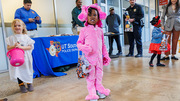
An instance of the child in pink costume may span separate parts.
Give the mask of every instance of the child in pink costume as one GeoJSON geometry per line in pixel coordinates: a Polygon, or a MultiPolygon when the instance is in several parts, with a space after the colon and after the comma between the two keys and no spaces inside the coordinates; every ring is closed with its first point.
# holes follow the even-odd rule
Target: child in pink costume
{"type": "Polygon", "coordinates": [[[98,101],[96,100],[103,97],[101,96],[105,96],[102,98],[104,98],[109,95],[110,91],[109,89],[105,89],[102,84],[103,72],[103,65],[107,65],[110,63],[111,59],[110,59],[104,43],[104,39],[103,30],[99,27],[102,27],[102,23],[101,20],[106,18],[106,13],[102,12],[100,7],[96,4],[93,4],[89,6],[84,6],[82,7],[82,11],[80,15],[78,17],[80,21],[86,21],[85,23],[85,27],[81,29],[78,41],[77,40],[77,45],[78,49],[82,51],[85,55],[86,59],[88,60],[90,64],[89,69],[91,69],[91,70],[88,77],[86,79],[87,83],[87,87],[89,94],[90,95],[87,95],[85,99],[87,100],[94,101],[98,101]]]}

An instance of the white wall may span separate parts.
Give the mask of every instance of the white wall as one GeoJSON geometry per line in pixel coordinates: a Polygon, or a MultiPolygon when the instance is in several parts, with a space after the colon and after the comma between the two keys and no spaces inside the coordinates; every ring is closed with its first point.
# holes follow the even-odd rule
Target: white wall
{"type": "MultiPolygon", "coordinates": [[[[58,25],[59,23],[61,26],[59,29],[60,34],[65,33],[72,33],[71,28],[72,24],[71,26],[72,17],[71,12],[76,5],[76,0],[56,0],[58,21],[58,25]]],[[[46,25],[50,24],[55,26],[54,10],[53,5],[53,0],[32,0],[32,6],[31,8],[37,12],[41,17],[42,21],[42,25],[46,24],[46,25]]],[[[5,23],[10,23],[13,21],[15,12],[17,8],[23,7],[23,0],[2,0],[2,4],[4,19],[5,23]]],[[[56,34],[56,32],[55,27],[50,26],[52,27],[51,28],[47,28],[41,27],[43,28],[38,28],[38,32],[41,36],[45,35],[44,36],[55,34],[56,34]]],[[[92,0],[82,0],[83,4],[84,5],[88,5],[92,4],[92,0]]],[[[7,27],[6,29],[8,33],[7,32],[7,36],[11,35],[12,33],[11,28],[7,27]]]]}
{"type": "MultiPolygon", "coordinates": [[[[72,11],[75,6],[76,8],[76,2],[75,1],[77,0],[57,0],[57,8],[58,20],[58,24],[71,24],[72,18],[71,11],[72,11]]],[[[84,5],[88,5],[92,4],[92,0],[82,0],[83,4],[84,5]]]]}
{"type": "MultiPolygon", "coordinates": [[[[71,28],[72,24],[71,26],[72,17],[71,12],[76,5],[75,0],[56,0],[58,20],[58,24],[62,25],[61,26],[59,29],[60,34],[65,33],[72,33],[71,28]]],[[[42,25],[46,24],[46,25],[50,24],[55,26],[54,10],[53,5],[53,0],[32,0],[32,6],[31,8],[37,12],[41,17],[42,21],[42,25]]],[[[4,19],[5,23],[10,23],[13,21],[15,12],[17,8],[23,7],[23,0],[2,0],[2,4],[4,19]]],[[[44,36],[55,34],[56,34],[56,32],[55,27],[50,26],[52,27],[50,28],[45,27],[39,28],[38,27],[38,32],[41,36],[45,35],[44,36]]],[[[84,5],[88,5],[92,4],[92,0],[82,0],[83,4],[84,5]]],[[[6,28],[7,32],[8,32],[8,36],[12,34],[11,28],[7,27],[9,28],[6,28]]]]}
{"type": "MultiPolygon", "coordinates": [[[[52,1],[54,0],[32,0],[32,7],[30,7],[34,10],[41,16],[43,23],[52,24],[56,23],[54,21],[54,20],[53,2],[52,1]]],[[[11,23],[14,18],[14,16],[16,9],[23,7],[23,0],[0,0],[2,1],[2,5],[4,18],[5,23],[11,23]]]]}
{"type": "MultiPolygon", "coordinates": [[[[49,24],[55,24],[54,13],[53,4],[53,0],[32,0],[32,6],[31,8],[37,12],[41,17],[42,19],[42,23],[49,24]]],[[[71,24],[72,16],[71,18],[71,13],[72,9],[76,6],[75,0],[57,0],[57,6],[58,22],[60,24],[71,24]]],[[[11,23],[14,18],[15,10],[23,6],[23,0],[1,0],[2,2],[2,6],[3,10],[4,18],[5,23],[11,23]]],[[[84,5],[88,5],[92,4],[92,0],[82,0],[83,4],[84,5]]]]}

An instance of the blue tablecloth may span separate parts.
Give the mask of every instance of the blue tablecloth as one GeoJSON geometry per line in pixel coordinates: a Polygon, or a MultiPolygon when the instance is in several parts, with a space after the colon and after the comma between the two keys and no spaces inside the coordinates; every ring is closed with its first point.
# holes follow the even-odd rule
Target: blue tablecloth
{"type": "Polygon", "coordinates": [[[41,74],[45,76],[61,76],[66,75],[66,73],[58,72],[53,72],[52,68],[53,68],[57,67],[71,64],[78,63],[78,51],[76,41],[77,43],[78,37],[79,36],[60,36],[58,37],[45,37],[33,38],[34,41],[35,39],[34,49],[32,53],[33,59],[34,78],[36,77],[40,77],[41,75],[41,74]]]}

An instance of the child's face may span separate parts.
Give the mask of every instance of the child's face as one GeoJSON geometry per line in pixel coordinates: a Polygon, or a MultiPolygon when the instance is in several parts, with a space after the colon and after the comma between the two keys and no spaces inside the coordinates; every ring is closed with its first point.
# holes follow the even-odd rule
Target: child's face
{"type": "Polygon", "coordinates": [[[23,27],[21,23],[20,22],[16,22],[14,25],[14,32],[17,34],[22,34],[23,27]]]}
{"type": "Polygon", "coordinates": [[[92,25],[96,25],[96,23],[97,23],[99,19],[98,18],[98,14],[96,10],[92,9],[92,11],[90,15],[88,12],[88,23],[92,25]]]}

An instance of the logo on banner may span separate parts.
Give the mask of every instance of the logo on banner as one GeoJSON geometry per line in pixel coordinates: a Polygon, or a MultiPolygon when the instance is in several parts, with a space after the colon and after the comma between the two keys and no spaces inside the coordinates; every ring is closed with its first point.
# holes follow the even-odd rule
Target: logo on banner
{"type": "Polygon", "coordinates": [[[50,42],[50,47],[48,48],[46,48],[49,52],[51,56],[55,56],[58,57],[58,54],[61,50],[61,46],[60,42],[56,41],[57,42],[51,41],[50,42]]]}

